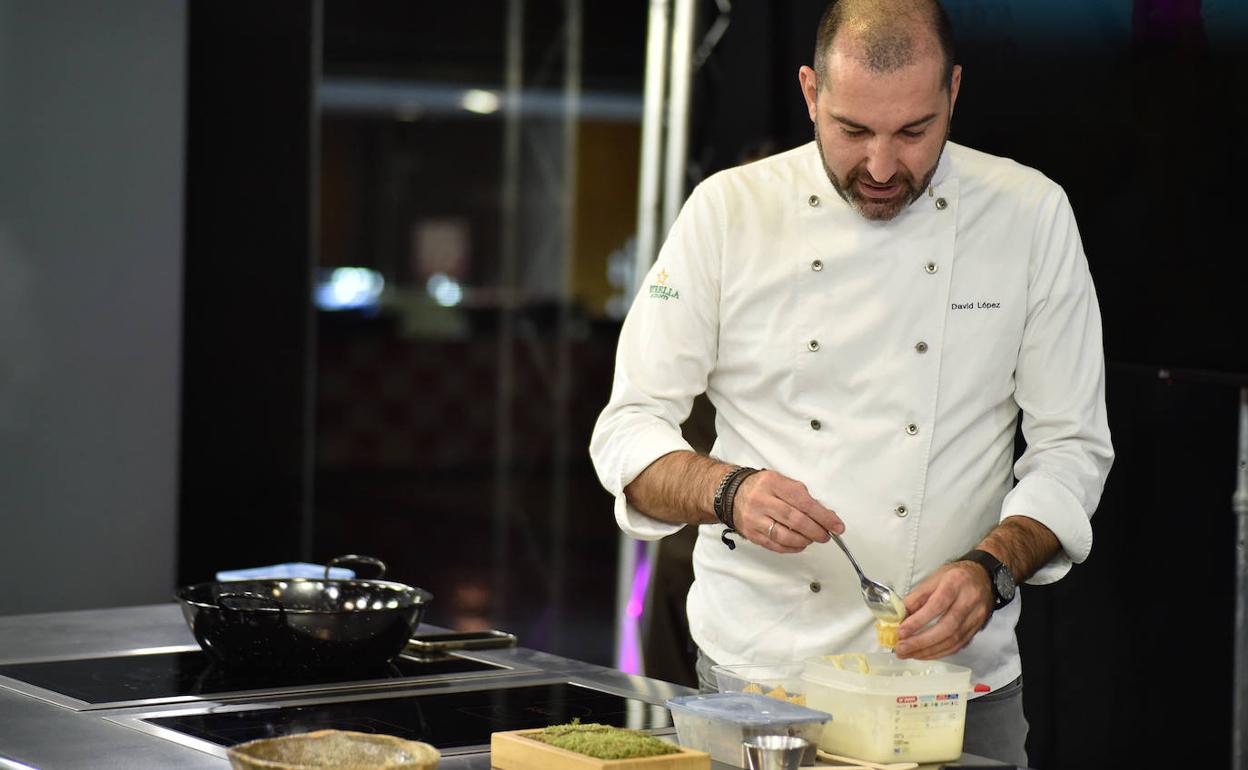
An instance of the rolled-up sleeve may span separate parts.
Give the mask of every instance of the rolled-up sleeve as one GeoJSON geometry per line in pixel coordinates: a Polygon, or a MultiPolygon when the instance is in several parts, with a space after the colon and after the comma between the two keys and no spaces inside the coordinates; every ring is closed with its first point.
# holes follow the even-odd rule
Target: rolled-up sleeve
{"type": "Polygon", "coordinates": [[[643,280],[622,327],[618,346],[611,398],[595,424],[589,451],[601,484],[615,497],[615,518],[625,533],[640,539],[658,539],[680,529],[681,525],[655,520],[628,504],[623,490],[648,466],[666,453],[692,449],[681,435],[680,426],[688,417],[695,397],[706,390],[708,376],[717,358],[721,248],[723,237],[722,200],[713,190],[714,177],[698,187],[685,204],[655,262],[643,280]]]}
{"type": "Polygon", "coordinates": [[[1049,528],[1059,540],[1063,551],[1029,579],[1029,584],[1053,583],[1089,555],[1092,543],[1091,518],[1097,507],[1113,458],[1105,404],[1105,373],[1100,311],[1074,217],[1065,194],[1058,188],[1044,202],[1037,229],[1029,282],[1028,314],[1016,370],[1015,398],[1022,412],[1022,429],[1028,447],[1015,464],[1016,485],[1003,501],[1001,518],[1018,515],[1035,519],[1049,528]]]}

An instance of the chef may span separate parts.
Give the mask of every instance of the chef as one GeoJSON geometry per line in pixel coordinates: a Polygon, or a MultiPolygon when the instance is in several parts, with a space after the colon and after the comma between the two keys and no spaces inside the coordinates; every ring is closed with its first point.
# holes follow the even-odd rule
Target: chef
{"type": "Polygon", "coordinates": [[[1071,207],[1061,187],[1031,168],[947,141],[960,83],[948,17],[935,0],[843,0],[829,5],[817,29],[814,67],[801,66],[798,79],[815,132],[815,142],[708,178],[692,192],[636,297],[621,331],[611,398],[595,427],[590,451],[602,484],[616,497],[615,520],[633,538],[658,539],[686,525],[700,526],[687,608],[703,688],[713,688],[711,664],[799,660],[809,656],[878,649],[858,579],[827,533],[841,533],[868,576],[901,590],[908,613],[895,650],[901,658],[942,659],[974,669],[973,680],[992,690],[968,705],[965,751],[1025,766],[1021,668],[1015,630],[1022,604],[1016,585],[1053,583],[1090,554],[1092,516],[1113,458],[1104,402],[1104,367],[1099,309],[1071,207]],[[717,439],[709,458],[694,453],[679,432],[696,395],[705,391],[716,408],[717,439]],[[1027,450],[1011,465],[1019,415],[1027,450]]]}

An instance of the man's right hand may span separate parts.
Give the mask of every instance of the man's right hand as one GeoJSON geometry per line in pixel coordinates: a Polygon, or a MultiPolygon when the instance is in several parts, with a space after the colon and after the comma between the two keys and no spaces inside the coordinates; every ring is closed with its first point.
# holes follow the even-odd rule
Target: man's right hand
{"type": "Polygon", "coordinates": [[[838,515],[811,497],[805,484],[772,471],[765,470],[747,477],[737,492],[733,508],[734,528],[753,543],[779,553],[794,553],[802,551],[813,542],[825,543],[830,540],[829,532],[844,533],[845,526],[838,515]]]}

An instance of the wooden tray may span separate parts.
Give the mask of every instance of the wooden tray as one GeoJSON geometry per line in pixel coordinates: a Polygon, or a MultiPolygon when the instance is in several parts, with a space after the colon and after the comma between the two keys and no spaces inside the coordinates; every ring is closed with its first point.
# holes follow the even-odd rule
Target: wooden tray
{"type": "Polygon", "coordinates": [[[659,756],[617,760],[604,760],[569,751],[525,737],[540,730],[529,729],[514,731],[493,733],[491,737],[491,767],[500,770],[710,770],[710,754],[678,746],[681,752],[659,756]]]}

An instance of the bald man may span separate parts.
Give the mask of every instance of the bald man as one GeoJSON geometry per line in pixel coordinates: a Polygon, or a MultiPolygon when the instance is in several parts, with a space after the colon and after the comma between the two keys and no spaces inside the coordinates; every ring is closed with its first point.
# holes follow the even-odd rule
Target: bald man
{"type": "Polygon", "coordinates": [[[841,534],[868,575],[903,592],[907,616],[898,629],[897,656],[964,664],[989,691],[969,703],[965,751],[1025,766],[1021,665],[1014,631],[1021,605],[1017,585],[1053,583],[1090,553],[1091,521],[1113,458],[1104,405],[1104,367],[1099,309],[1073,215],[1063,189],[1033,169],[947,141],[961,80],[948,17],[936,2],[848,0],[831,4],[820,19],[813,66],[802,66],[797,77],[815,132],[815,142],[711,177],[692,192],[621,328],[613,395],[597,422],[590,449],[602,483],[616,498],[616,522],[631,536],[655,540],[690,524],[699,528],[687,607],[703,688],[714,688],[711,664],[764,662],[879,649],[855,574],[828,534],[841,534]],[[678,432],[695,396],[705,391],[716,408],[717,439],[709,457],[694,453],[678,432]],[[1028,448],[1012,466],[1015,430],[1020,418],[1028,448]]]}

